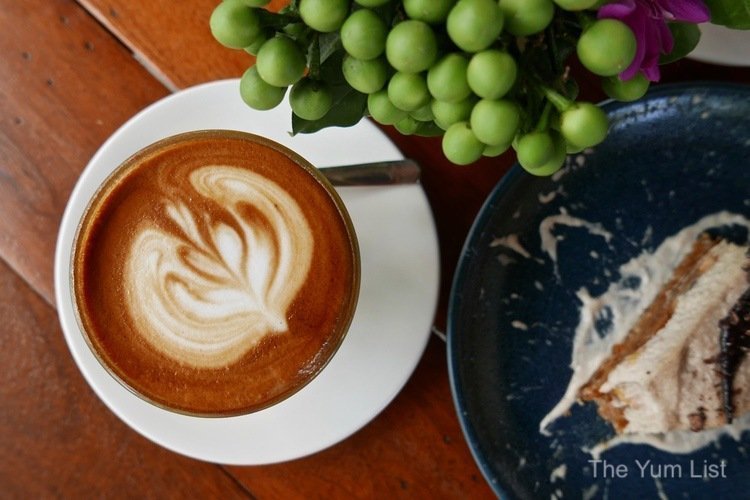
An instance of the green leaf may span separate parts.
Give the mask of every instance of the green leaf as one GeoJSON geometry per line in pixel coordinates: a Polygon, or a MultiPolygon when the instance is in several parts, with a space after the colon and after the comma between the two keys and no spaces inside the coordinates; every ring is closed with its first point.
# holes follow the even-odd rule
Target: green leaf
{"type": "Polygon", "coordinates": [[[311,78],[316,79],[320,78],[320,65],[321,67],[320,49],[319,36],[314,36],[312,41],[308,49],[307,58],[307,66],[309,69],[309,74],[311,78]]]}
{"type": "Polygon", "coordinates": [[[346,81],[343,75],[342,66],[345,51],[341,50],[332,53],[325,61],[321,63],[321,71],[320,78],[333,86],[346,83],[346,81]]]}
{"type": "Polygon", "coordinates": [[[319,38],[320,63],[323,64],[337,51],[342,47],[340,40],[340,34],[336,30],[336,32],[321,34],[319,38]]]}
{"type": "Polygon", "coordinates": [[[445,131],[433,122],[420,122],[416,131],[415,135],[426,137],[435,137],[444,135],[445,131]]]}
{"type": "Polygon", "coordinates": [[[261,26],[278,31],[283,29],[292,24],[300,24],[299,16],[292,12],[282,12],[276,13],[263,9],[255,9],[260,21],[261,26]]]}
{"type": "Polygon", "coordinates": [[[673,22],[668,25],[674,40],[673,50],[667,54],[663,54],[660,58],[659,64],[667,64],[678,60],[684,57],[692,51],[697,45],[700,39],[701,34],[697,25],[690,23],[683,23],[673,22]]]}
{"type": "Polygon", "coordinates": [[[711,23],[725,26],[736,29],[750,29],[750,0],[704,0],[709,9],[711,14],[711,23]]]}
{"type": "Polygon", "coordinates": [[[298,10],[299,10],[298,6],[299,0],[291,0],[288,5],[280,9],[279,13],[291,13],[298,14],[298,10]]]}

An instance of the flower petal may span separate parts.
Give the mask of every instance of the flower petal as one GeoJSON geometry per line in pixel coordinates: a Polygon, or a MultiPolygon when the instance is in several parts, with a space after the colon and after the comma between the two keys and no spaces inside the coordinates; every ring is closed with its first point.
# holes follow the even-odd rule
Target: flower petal
{"type": "Polygon", "coordinates": [[[667,54],[671,53],[674,47],[674,39],[670,30],[667,23],[656,23],[658,24],[654,27],[658,29],[659,41],[660,53],[667,54]]]}
{"type": "Polygon", "coordinates": [[[648,41],[649,24],[651,20],[646,9],[640,8],[636,8],[626,17],[621,20],[628,25],[635,35],[636,41],[636,52],[632,62],[624,71],[620,73],[620,78],[624,80],[628,80],[635,76],[641,68],[643,61],[648,49],[648,41]]]}
{"type": "Polygon", "coordinates": [[[658,64],[654,65],[642,68],[642,72],[647,79],[652,82],[658,82],[660,79],[660,69],[658,64]]]}
{"type": "Polygon", "coordinates": [[[612,18],[621,20],[637,9],[637,5],[635,0],[619,0],[602,6],[598,11],[598,19],[607,18],[612,18]]]}
{"type": "Polygon", "coordinates": [[[663,43],[666,42],[671,45],[672,41],[671,33],[663,21],[652,20],[651,25],[646,34],[646,49],[643,60],[641,64],[641,68],[647,78],[651,81],[658,81],[660,77],[659,61],[662,51],[663,43]],[[667,31],[667,41],[662,38],[664,34],[662,28],[667,31]]]}
{"type": "Polygon", "coordinates": [[[702,0],[655,0],[664,11],[668,12],[671,16],[670,20],[681,21],[685,22],[698,23],[706,22],[710,20],[710,13],[707,7],[702,0]]]}

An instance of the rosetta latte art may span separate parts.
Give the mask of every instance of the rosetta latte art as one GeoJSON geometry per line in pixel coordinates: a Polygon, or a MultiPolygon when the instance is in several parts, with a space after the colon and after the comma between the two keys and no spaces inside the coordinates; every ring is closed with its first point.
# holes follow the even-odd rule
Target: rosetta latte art
{"type": "Polygon", "coordinates": [[[178,230],[174,231],[153,225],[143,225],[133,240],[126,265],[125,280],[128,309],[147,341],[162,353],[182,363],[199,368],[218,368],[235,362],[267,335],[281,333],[287,330],[286,311],[303,285],[311,265],[314,241],[311,229],[297,202],[281,187],[268,179],[245,169],[225,166],[209,166],[194,170],[190,176],[190,183],[198,194],[223,206],[232,223],[209,221],[207,215],[195,212],[184,202],[165,202],[165,211],[178,230]]]}

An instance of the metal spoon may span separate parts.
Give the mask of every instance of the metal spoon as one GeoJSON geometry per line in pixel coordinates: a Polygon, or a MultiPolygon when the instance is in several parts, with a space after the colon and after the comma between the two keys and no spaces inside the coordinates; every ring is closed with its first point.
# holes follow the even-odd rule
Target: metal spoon
{"type": "Polygon", "coordinates": [[[420,167],[414,160],[408,159],[328,167],[321,167],[319,171],[335,186],[370,186],[417,183],[420,177],[420,167]]]}

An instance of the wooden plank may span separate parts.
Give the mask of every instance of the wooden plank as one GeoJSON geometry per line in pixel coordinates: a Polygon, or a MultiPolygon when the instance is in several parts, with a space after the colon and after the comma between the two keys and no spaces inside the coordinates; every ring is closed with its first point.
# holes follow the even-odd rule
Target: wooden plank
{"type": "Polygon", "coordinates": [[[0,255],[41,294],[49,301],[53,300],[52,263],[58,225],[70,192],[79,174],[97,148],[117,127],[138,110],[168,93],[133,57],[79,6],[71,0],[0,0],[0,83],[0,175],[0,255]]]}
{"type": "MultiPolygon", "coordinates": [[[[174,90],[209,81],[240,76],[255,59],[244,51],[225,48],[215,41],[210,33],[209,20],[211,13],[219,0],[196,0],[176,3],[171,0],[154,0],[147,2],[134,2],[126,0],[79,0],[83,5],[121,40],[170,88],[174,90]]],[[[282,3],[276,0],[270,6],[282,3]]]]}
{"type": "Polygon", "coordinates": [[[152,443],[128,428],[100,402],[84,381],[70,355],[59,327],[55,311],[4,263],[0,260],[0,315],[3,325],[0,343],[0,409],[0,495],[4,498],[98,498],[105,497],[154,498],[248,498],[248,493],[220,467],[179,456],[152,443]]]}
{"type": "Polygon", "coordinates": [[[454,412],[445,367],[445,348],[434,336],[415,374],[393,403],[371,423],[353,436],[333,447],[309,457],[282,464],[256,467],[229,467],[230,472],[242,482],[255,497],[266,498],[304,499],[311,496],[318,498],[493,498],[491,491],[475,466],[465,443],[454,412]]]}

